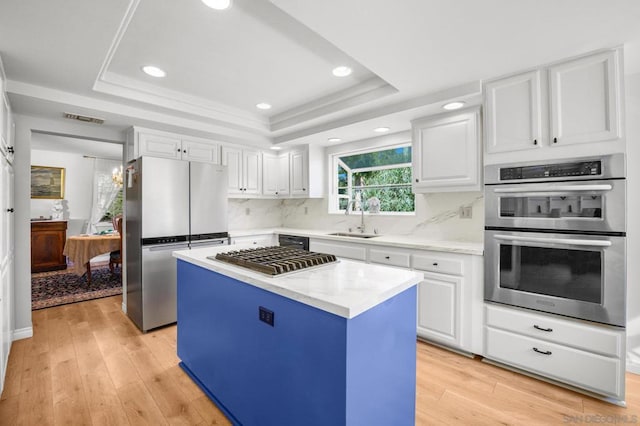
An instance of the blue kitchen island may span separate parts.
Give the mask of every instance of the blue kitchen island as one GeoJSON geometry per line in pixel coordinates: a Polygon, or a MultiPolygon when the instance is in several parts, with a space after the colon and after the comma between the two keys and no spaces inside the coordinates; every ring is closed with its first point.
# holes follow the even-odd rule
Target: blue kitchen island
{"type": "Polygon", "coordinates": [[[178,353],[182,367],[235,425],[413,425],[415,417],[416,355],[416,284],[422,279],[420,274],[400,269],[345,260],[336,263],[277,277],[271,277],[236,266],[206,258],[220,252],[229,251],[237,245],[175,252],[178,261],[178,353]]]}

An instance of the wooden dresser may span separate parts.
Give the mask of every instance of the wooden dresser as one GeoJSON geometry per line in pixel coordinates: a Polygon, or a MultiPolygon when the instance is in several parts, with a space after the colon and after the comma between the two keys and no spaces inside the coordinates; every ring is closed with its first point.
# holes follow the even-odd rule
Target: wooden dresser
{"type": "Polygon", "coordinates": [[[66,242],[66,237],[67,221],[33,221],[31,224],[31,273],[67,269],[66,258],[63,254],[64,247],[66,242]]]}

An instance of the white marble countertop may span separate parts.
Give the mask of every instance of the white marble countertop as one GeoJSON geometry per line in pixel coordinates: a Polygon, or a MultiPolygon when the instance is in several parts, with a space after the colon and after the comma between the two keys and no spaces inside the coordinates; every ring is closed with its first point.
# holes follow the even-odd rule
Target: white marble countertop
{"type": "Polygon", "coordinates": [[[484,247],[482,243],[455,241],[443,241],[431,240],[411,235],[400,235],[384,234],[371,238],[364,238],[337,236],[329,235],[330,233],[341,232],[336,230],[321,230],[305,229],[283,228],[271,228],[267,229],[235,230],[229,231],[231,237],[239,237],[252,235],[283,234],[300,236],[353,243],[372,245],[376,245],[415,249],[459,253],[483,256],[484,247]]]}
{"type": "Polygon", "coordinates": [[[236,245],[176,251],[172,253],[174,257],[209,270],[214,271],[265,290],[345,318],[352,318],[372,308],[419,283],[423,278],[422,274],[399,268],[370,264],[342,259],[339,262],[275,277],[269,276],[223,262],[206,258],[221,252],[256,247],[249,244],[240,244],[236,245]]]}

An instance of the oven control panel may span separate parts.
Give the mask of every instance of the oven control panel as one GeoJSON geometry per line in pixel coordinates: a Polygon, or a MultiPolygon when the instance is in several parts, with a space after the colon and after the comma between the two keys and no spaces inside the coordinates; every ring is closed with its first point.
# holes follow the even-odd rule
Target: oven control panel
{"type": "Polygon", "coordinates": [[[556,178],[567,177],[590,176],[598,176],[602,174],[602,162],[598,160],[594,161],[590,161],[567,163],[540,165],[536,165],[516,167],[500,168],[500,181],[533,179],[542,178],[556,178]]]}

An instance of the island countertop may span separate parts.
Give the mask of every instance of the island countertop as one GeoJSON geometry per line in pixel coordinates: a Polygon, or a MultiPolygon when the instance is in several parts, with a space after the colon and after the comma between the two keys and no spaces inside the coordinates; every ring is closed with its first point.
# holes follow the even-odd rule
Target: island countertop
{"type": "Polygon", "coordinates": [[[352,318],[380,304],[417,284],[423,279],[422,274],[404,269],[341,259],[335,263],[273,277],[223,262],[206,258],[220,253],[234,250],[256,248],[252,245],[237,245],[177,251],[173,253],[176,258],[282,296],[348,319],[352,318]]]}

